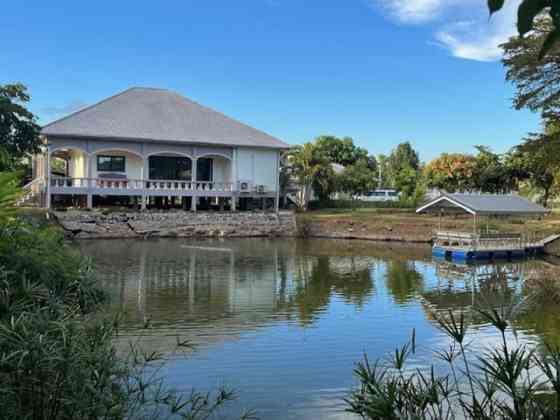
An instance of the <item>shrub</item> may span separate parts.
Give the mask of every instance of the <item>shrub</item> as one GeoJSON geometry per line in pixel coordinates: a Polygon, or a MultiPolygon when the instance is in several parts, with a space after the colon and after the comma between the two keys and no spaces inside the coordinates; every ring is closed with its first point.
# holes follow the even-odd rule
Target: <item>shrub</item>
{"type": "Polygon", "coordinates": [[[308,207],[309,210],[331,209],[343,209],[366,208],[396,208],[411,209],[416,207],[412,201],[397,201],[377,202],[357,200],[327,200],[323,201],[310,201],[308,207]]]}
{"type": "Polygon", "coordinates": [[[0,415],[1,419],[73,419],[174,418],[205,419],[234,396],[233,392],[224,388],[218,390],[215,395],[193,392],[183,398],[166,389],[161,378],[157,377],[159,354],[146,354],[133,346],[126,356],[118,355],[111,341],[119,329],[116,320],[102,318],[97,311],[106,300],[106,295],[97,285],[89,262],[67,248],[60,233],[51,229],[37,229],[21,222],[4,220],[0,225],[0,415]]]}

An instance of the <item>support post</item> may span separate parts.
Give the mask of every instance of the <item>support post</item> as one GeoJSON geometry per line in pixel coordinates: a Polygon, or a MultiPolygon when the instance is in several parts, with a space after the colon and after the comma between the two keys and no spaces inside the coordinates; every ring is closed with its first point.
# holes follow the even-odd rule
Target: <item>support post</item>
{"type": "Polygon", "coordinates": [[[46,170],[46,203],[45,207],[48,209],[52,208],[51,207],[51,164],[50,159],[51,161],[51,155],[49,146],[47,144],[46,161],[46,166],[45,164],[46,170]]]}
{"type": "Polygon", "coordinates": [[[266,211],[266,197],[263,197],[262,200],[262,211],[266,211]]]}
{"type": "Polygon", "coordinates": [[[193,194],[191,204],[191,211],[196,212],[197,210],[197,198],[196,194],[197,188],[197,158],[193,158],[192,161],[192,169],[191,167],[192,175],[191,173],[192,184],[193,194]]]}
{"type": "Polygon", "coordinates": [[[237,198],[235,194],[234,193],[231,197],[231,204],[230,208],[232,212],[235,212],[237,208],[237,198]]]}
{"type": "Polygon", "coordinates": [[[147,175],[149,172],[148,164],[148,160],[144,157],[143,158],[143,164],[141,170],[141,187],[142,191],[141,202],[141,210],[146,210],[147,206],[148,197],[147,194],[147,175]]]}
{"type": "Polygon", "coordinates": [[[85,173],[87,178],[86,182],[87,190],[87,198],[86,202],[87,202],[86,206],[89,210],[93,208],[93,199],[92,190],[93,186],[92,173],[92,164],[91,160],[93,156],[90,156],[86,154],[85,159],[86,168],[85,169],[85,173]]]}
{"type": "Polygon", "coordinates": [[[276,193],[274,201],[275,212],[278,214],[279,210],[280,190],[280,152],[277,152],[276,167],[276,193]]]}

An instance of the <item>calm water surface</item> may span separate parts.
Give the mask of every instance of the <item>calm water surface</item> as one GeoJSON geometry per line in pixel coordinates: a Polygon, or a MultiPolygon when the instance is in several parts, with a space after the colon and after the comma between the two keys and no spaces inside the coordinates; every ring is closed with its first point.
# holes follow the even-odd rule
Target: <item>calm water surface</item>
{"type": "MultiPolygon", "coordinates": [[[[433,362],[432,351],[444,348],[449,340],[435,327],[433,311],[462,308],[484,301],[495,304],[512,300],[524,293],[524,280],[551,268],[548,263],[537,261],[470,266],[433,261],[428,247],[410,247],[355,241],[315,240],[276,240],[258,239],[186,241],[177,239],[148,241],[95,241],[79,243],[82,253],[93,258],[104,286],[111,293],[113,310],[125,313],[121,341],[133,340],[149,351],[163,351],[169,360],[162,373],[173,388],[187,392],[192,389],[211,390],[224,383],[238,391],[239,401],[227,406],[230,417],[244,408],[254,408],[261,419],[354,419],[344,411],[344,398],[356,383],[351,370],[366,352],[371,359],[383,356],[409,339],[412,329],[416,329],[418,351],[411,362],[413,366],[425,367],[433,362]],[[188,340],[196,346],[188,355],[175,352],[177,337],[188,340]]],[[[543,311],[522,314],[516,324],[518,340],[541,346],[544,339],[559,341],[560,317],[557,307],[543,311]]],[[[472,319],[471,349],[474,353],[496,342],[495,332],[480,320],[472,319]]]]}

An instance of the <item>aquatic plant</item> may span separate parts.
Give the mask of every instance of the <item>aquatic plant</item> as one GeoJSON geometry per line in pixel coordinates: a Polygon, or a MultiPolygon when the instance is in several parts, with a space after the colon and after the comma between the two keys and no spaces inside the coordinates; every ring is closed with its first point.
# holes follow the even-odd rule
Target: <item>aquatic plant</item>
{"type": "Polygon", "coordinates": [[[398,348],[388,363],[379,360],[371,364],[366,355],[354,370],[360,382],[359,388],[353,390],[347,399],[348,411],[359,415],[365,419],[424,419],[443,420],[464,418],[481,419],[509,419],[514,420],[537,419],[560,419],[560,348],[546,344],[544,352],[538,353],[531,347],[524,344],[513,346],[506,336],[511,329],[512,307],[486,309],[478,308],[472,310],[499,332],[500,344],[477,355],[469,355],[466,339],[469,327],[466,313],[462,311],[434,315],[439,327],[450,339],[449,348],[435,352],[435,357],[444,362],[444,370],[440,374],[434,365],[427,370],[407,368],[407,362],[416,350],[414,333],[410,342],[398,348]]]}

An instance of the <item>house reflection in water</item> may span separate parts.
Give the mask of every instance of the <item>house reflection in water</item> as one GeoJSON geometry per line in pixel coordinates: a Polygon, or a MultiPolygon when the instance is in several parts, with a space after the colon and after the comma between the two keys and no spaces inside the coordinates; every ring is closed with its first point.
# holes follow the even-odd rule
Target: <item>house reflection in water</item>
{"type": "MultiPolygon", "coordinates": [[[[349,256],[345,247],[327,249],[321,241],[303,241],[258,239],[250,240],[211,240],[189,241],[168,239],[153,241],[98,241],[80,243],[83,253],[94,258],[105,288],[112,294],[114,310],[124,314],[122,330],[125,337],[139,337],[150,342],[159,350],[171,350],[176,343],[176,338],[187,339],[200,346],[237,338],[243,333],[257,333],[262,328],[274,324],[291,324],[301,327],[316,325],[337,304],[350,305],[357,313],[374,300],[384,301],[386,294],[393,303],[404,309],[420,304],[427,320],[434,321],[433,312],[469,309],[474,306],[500,306],[518,301],[523,295],[523,279],[527,273],[538,273],[543,263],[533,261],[478,265],[461,265],[446,261],[432,261],[416,255],[410,259],[405,252],[393,253],[394,258],[357,252],[349,256]]],[[[475,324],[483,325],[483,319],[472,319],[475,324]]]]}
{"type": "Polygon", "coordinates": [[[200,241],[162,240],[156,241],[100,241],[80,243],[81,251],[94,259],[105,288],[111,292],[114,310],[124,314],[123,334],[147,338],[157,335],[162,339],[162,329],[173,339],[169,341],[175,343],[177,334],[200,344],[237,336],[243,331],[254,330],[280,319],[308,326],[326,309],[334,296],[359,307],[364,304],[374,292],[374,283],[370,274],[375,265],[373,257],[342,257],[308,254],[299,249],[297,241],[254,239],[256,240],[200,241]]]}

